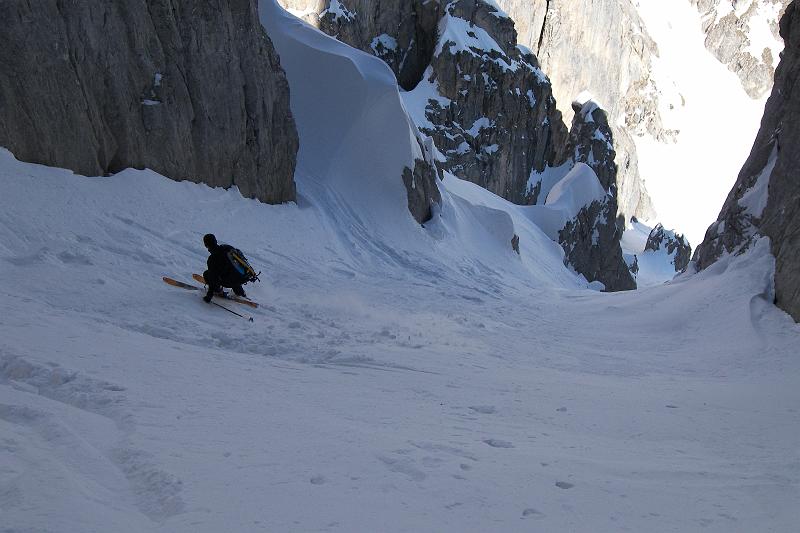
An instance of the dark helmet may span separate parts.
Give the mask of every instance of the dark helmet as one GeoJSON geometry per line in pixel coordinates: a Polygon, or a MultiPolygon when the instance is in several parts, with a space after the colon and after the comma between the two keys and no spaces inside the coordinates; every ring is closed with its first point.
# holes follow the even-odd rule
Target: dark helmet
{"type": "Polygon", "coordinates": [[[216,247],[217,245],[217,240],[214,234],[206,234],[203,238],[204,245],[205,245],[207,249],[211,249],[216,247]]]}

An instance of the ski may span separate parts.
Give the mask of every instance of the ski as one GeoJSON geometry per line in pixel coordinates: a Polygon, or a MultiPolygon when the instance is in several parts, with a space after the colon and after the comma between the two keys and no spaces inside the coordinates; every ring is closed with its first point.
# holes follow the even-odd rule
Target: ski
{"type": "Polygon", "coordinates": [[[198,291],[202,290],[202,288],[192,285],[178,281],[165,276],[161,278],[164,282],[170,285],[190,290],[194,290],[198,291]]]}
{"type": "MultiPolygon", "coordinates": [[[[206,289],[175,280],[166,276],[161,279],[166,283],[173,286],[189,290],[202,291],[206,289]]],[[[224,296],[217,294],[215,296],[235,302],[244,304],[254,308],[258,308],[258,304],[235,296],[229,296],[231,295],[224,296]]]]}
{"type": "MultiPolygon", "coordinates": [[[[249,306],[253,308],[258,308],[259,304],[250,300],[246,298],[240,297],[233,294],[228,294],[223,298],[233,301],[249,306]]],[[[205,280],[203,276],[199,274],[192,274],[193,279],[198,282],[206,285],[205,280]]]]}

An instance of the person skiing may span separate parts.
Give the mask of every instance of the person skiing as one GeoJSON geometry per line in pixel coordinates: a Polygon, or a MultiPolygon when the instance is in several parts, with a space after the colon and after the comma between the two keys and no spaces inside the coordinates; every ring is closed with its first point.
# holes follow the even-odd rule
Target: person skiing
{"type": "Polygon", "coordinates": [[[203,299],[206,303],[210,303],[214,293],[224,293],[223,288],[231,288],[234,294],[241,297],[247,297],[241,285],[252,280],[252,276],[241,272],[241,268],[237,268],[233,262],[235,258],[239,258],[246,263],[243,254],[228,244],[219,244],[214,234],[206,234],[203,238],[203,242],[210,254],[207,263],[208,268],[203,275],[209,290],[203,299]]]}

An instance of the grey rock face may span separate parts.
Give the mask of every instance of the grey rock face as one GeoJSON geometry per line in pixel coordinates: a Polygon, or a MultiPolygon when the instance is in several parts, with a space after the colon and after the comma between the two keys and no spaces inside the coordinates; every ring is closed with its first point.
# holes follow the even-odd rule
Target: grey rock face
{"type": "Polygon", "coordinates": [[[422,160],[417,159],[413,170],[407,167],[403,171],[402,178],[407,190],[409,211],[418,223],[423,224],[432,218],[432,203],[441,204],[441,195],[437,185],[437,174],[434,166],[422,160]]]}
{"type": "Polygon", "coordinates": [[[753,239],[761,235],[771,238],[771,250],[776,259],[775,285],[776,304],[800,322],[800,209],[800,150],[800,84],[800,9],[794,0],[787,8],[780,24],[780,31],[785,43],[785,49],[775,74],[774,84],[753,149],[725,203],[716,222],[709,227],[703,242],[695,252],[694,259],[700,270],[716,262],[723,253],[739,254],[747,250],[753,239]]]}
{"type": "Polygon", "coordinates": [[[615,197],[617,187],[616,178],[617,168],[615,162],[614,137],[605,111],[599,107],[596,102],[590,100],[585,102],[573,102],[574,117],[570,131],[570,144],[572,148],[574,161],[587,164],[595,173],[604,189],[611,192],[615,197]]]}
{"type": "Polygon", "coordinates": [[[662,249],[666,250],[667,254],[674,257],[673,262],[676,272],[681,272],[685,270],[691,258],[691,247],[684,236],[667,230],[661,224],[657,224],[648,237],[645,247],[645,251],[657,251],[662,249]]]}
{"type": "Polygon", "coordinates": [[[772,31],[778,38],[778,26],[777,22],[791,0],[691,0],[703,17],[703,30],[706,35],[705,44],[718,60],[724,64],[740,78],[743,88],[751,98],[760,98],[770,90],[776,63],[778,59],[771,49],[751,50],[751,37],[755,31],[772,31]],[[773,12],[777,15],[770,28],[756,28],[760,24],[765,24],[765,20],[759,15],[759,11],[773,12]]]}
{"type": "Polygon", "coordinates": [[[570,134],[570,142],[575,162],[585,163],[594,170],[602,186],[608,192],[602,201],[595,201],[582,209],[574,219],[569,222],[559,234],[559,241],[566,254],[566,261],[589,281],[601,281],[609,292],[636,289],[636,283],[623,256],[620,241],[624,228],[624,218],[618,216],[617,197],[617,172],[612,133],[605,112],[590,100],[582,104],[574,102],[573,107],[575,113],[570,134]]]}
{"type": "Polygon", "coordinates": [[[626,219],[632,216],[645,219],[655,218],[656,213],[638,169],[638,160],[632,136],[647,133],[666,142],[674,139],[675,132],[664,129],[658,109],[657,90],[651,76],[653,57],[658,55],[657,46],[647,33],[635,7],[630,0],[594,0],[589,7],[583,0],[497,0],[499,5],[514,19],[520,36],[520,43],[532,49],[552,82],[554,96],[565,118],[573,115],[569,105],[582,91],[589,90],[608,113],[615,140],[619,211],[626,219]]]}
{"type": "Polygon", "coordinates": [[[386,62],[396,74],[400,86],[407,90],[413,89],[421,79],[429,63],[436,45],[438,23],[442,15],[443,9],[439,2],[426,0],[414,0],[379,2],[372,0],[353,0],[341,3],[344,15],[327,8],[319,14],[319,29],[354,47],[372,53],[386,62]]]}
{"type": "Polygon", "coordinates": [[[445,168],[461,178],[471,181],[515,203],[532,204],[537,202],[535,191],[527,187],[532,172],[543,172],[546,168],[562,164],[566,158],[567,130],[556,107],[549,81],[540,69],[535,56],[517,47],[516,34],[512,20],[498,15],[494,7],[481,1],[461,0],[449,4],[442,25],[454,33],[467,24],[472,24],[464,37],[465,45],[456,42],[446,35],[442,37],[440,50],[433,57],[427,80],[438,87],[439,94],[449,101],[446,106],[432,100],[425,112],[433,128],[422,128],[423,132],[431,136],[446,159],[445,168]],[[481,47],[487,36],[499,47],[488,50],[481,47]]]}
{"type": "Polygon", "coordinates": [[[566,254],[565,261],[590,281],[601,281],[605,286],[605,290],[610,292],[636,289],[636,283],[623,257],[619,241],[624,227],[620,224],[608,223],[609,219],[614,221],[616,210],[615,202],[610,199],[604,202],[594,202],[583,208],[573,220],[569,221],[565,227],[559,234],[559,241],[566,254]]]}
{"type": "Polygon", "coordinates": [[[69,168],[85,175],[104,175],[129,167],[150,168],[173,179],[207,183],[212,186],[238,186],[243,195],[274,203],[295,199],[294,170],[299,140],[289,107],[289,87],[273,47],[259,22],[254,0],[221,1],[217,0],[151,0],[72,2],[11,0],[0,3],[3,30],[0,36],[0,142],[22,160],[69,168]]]}

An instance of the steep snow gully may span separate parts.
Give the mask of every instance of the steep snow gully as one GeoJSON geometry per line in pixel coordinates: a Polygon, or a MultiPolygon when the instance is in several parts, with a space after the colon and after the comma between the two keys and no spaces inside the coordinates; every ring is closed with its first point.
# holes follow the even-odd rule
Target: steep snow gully
{"type": "MultiPolygon", "coordinates": [[[[271,206],[242,198],[238,192],[171,180],[150,171],[127,170],[103,179],[21,162],[0,148],[0,525],[4,531],[146,532],[293,531],[793,531],[800,520],[800,387],[800,327],[771,304],[773,261],[763,240],[747,255],[725,258],[705,271],[631,293],[600,294],[563,266],[561,249],[533,222],[534,214],[446,174],[435,219],[421,228],[406,210],[401,168],[420,153],[416,137],[382,63],[351,51],[296,21],[271,30],[281,57],[302,57],[309,70],[295,70],[286,62],[301,142],[296,203],[271,206]],[[205,264],[201,236],[208,231],[241,248],[263,273],[264,282],[248,291],[261,304],[252,324],[203,303],[197,295],[161,283],[164,274],[186,281],[205,264]],[[352,111],[359,98],[371,99],[373,113],[352,111]],[[363,93],[344,90],[357,79],[369,80],[363,93]],[[520,235],[520,254],[510,248],[512,235],[520,235]]],[[[271,0],[261,1],[262,16],[286,17],[271,0]]]]}

